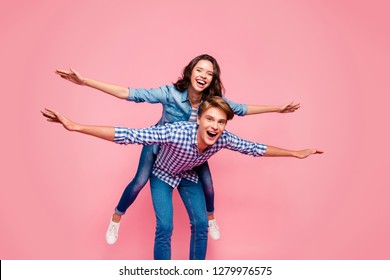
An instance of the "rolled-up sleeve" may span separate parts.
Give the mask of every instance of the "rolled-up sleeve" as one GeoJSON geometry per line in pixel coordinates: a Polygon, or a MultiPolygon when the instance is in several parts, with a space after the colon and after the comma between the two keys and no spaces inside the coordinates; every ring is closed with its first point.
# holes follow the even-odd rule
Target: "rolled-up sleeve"
{"type": "Polygon", "coordinates": [[[239,137],[231,133],[227,132],[227,136],[228,142],[225,148],[242,153],[243,154],[250,155],[256,157],[263,156],[267,150],[267,146],[264,144],[259,143],[246,140],[239,137]]]}
{"type": "Polygon", "coordinates": [[[236,115],[241,116],[243,116],[247,114],[248,109],[248,105],[246,104],[242,104],[236,103],[227,99],[228,98],[224,98],[224,99],[229,105],[236,115]]]}
{"type": "Polygon", "coordinates": [[[165,104],[168,102],[169,94],[169,89],[165,86],[161,86],[163,87],[147,89],[143,88],[129,88],[129,95],[127,99],[128,101],[132,101],[138,103],[144,102],[151,103],[161,103],[165,104]]]}

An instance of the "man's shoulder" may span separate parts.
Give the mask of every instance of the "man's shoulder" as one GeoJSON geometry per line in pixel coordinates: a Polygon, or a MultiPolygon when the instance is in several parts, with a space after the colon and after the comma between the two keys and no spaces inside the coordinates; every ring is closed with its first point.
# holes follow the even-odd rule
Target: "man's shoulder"
{"type": "Polygon", "coordinates": [[[165,124],[164,126],[164,130],[170,135],[173,142],[177,142],[181,143],[186,139],[185,141],[193,141],[189,139],[194,139],[196,136],[196,123],[192,122],[184,121],[180,121],[182,122],[177,122],[165,124]]]}
{"type": "Polygon", "coordinates": [[[220,138],[228,138],[232,136],[233,134],[234,136],[234,134],[226,130],[225,129],[222,133],[220,138]]]}
{"type": "Polygon", "coordinates": [[[196,123],[194,122],[185,121],[181,121],[179,122],[167,123],[164,125],[172,129],[181,130],[187,130],[189,131],[196,126],[196,123]]]}
{"type": "Polygon", "coordinates": [[[231,142],[232,139],[235,135],[226,130],[224,130],[221,135],[217,141],[217,143],[226,145],[227,144],[230,142],[231,142]]]}

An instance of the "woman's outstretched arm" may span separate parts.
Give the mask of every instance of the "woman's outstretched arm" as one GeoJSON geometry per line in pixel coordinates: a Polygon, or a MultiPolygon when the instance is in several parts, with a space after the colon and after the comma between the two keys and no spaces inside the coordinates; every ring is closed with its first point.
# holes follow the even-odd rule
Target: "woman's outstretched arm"
{"type": "Polygon", "coordinates": [[[294,112],[300,108],[300,103],[296,103],[292,102],[291,103],[280,106],[264,105],[248,105],[248,109],[246,115],[250,115],[257,114],[274,112],[281,113],[290,113],[294,112]]]}
{"type": "Polygon", "coordinates": [[[87,86],[101,91],[121,99],[127,99],[130,90],[126,87],[91,79],[83,76],[71,68],[68,71],[64,70],[57,70],[54,72],[64,79],[74,83],[78,85],[87,86]]]}

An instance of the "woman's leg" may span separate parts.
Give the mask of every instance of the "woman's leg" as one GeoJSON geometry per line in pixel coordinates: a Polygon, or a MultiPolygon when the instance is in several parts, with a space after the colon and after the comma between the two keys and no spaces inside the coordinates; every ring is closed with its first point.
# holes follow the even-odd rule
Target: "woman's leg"
{"type": "Polygon", "coordinates": [[[115,213],[119,215],[124,215],[126,211],[135,200],[139,193],[146,184],[148,180],[152,170],[155,160],[155,156],[153,153],[153,146],[144,146],[142,150],[136,174],[132,181],[128,184],[124,191],[116,208],[115,213]]]}
{"type": "Polygon", "coordinates": [[[172,196],[173,188],[166,183],[162,181],[156,177],[152,175],[150,179],[151,190],[153,205],[155,213],[156,219],[156,228],[154,246],[154,260],[167,260],[171,259],[171,239],[173,228],[173,213],[172,196]]]}
{"type": "Polygon", "coordinates": [[[194,169],[198,175],[203,188],[204,196],[205,196],[206,204],[207,214],[213,214],[214,212],[214,191],[212,179],[211,174],[209,167],[208,162],[206,162],[195,168],[194,169]]]}
{"type": "Polygon", "coordinates": [[[140,192],[147,182],[151,173],[153,165],[155,160],[155,156],[153,153],[153,146],[144,146],[142,150],[137,171],[135,176],[133,180],[129,183],[125,189],[115,210],[115,212],[110,220],[109,226],[106,233],[106,242],[111,245],[112,245],[116,242],[118,238],[121,216],[125,213],[129,206],[133,203],[140,192]]]}
{"type": "Polygon", "coordinates": [[[206,212],[206,205],[202,187],[200,183],[195,183],[186,179],[182,179],[178,188],[181,197],[183,201],[187,211],[190,220],[191,228],[190,254],[189,256],[190,260],[204,260],[206,256],[207,244],[208,220],[206,212]]]}
{"type": "Polygon", "coordinates": [[[211,174],[209,167],[208,162],[206,162],[199,166],[194,169],[197,173],[200,181],[202,185],[206,203],[207,213],[209,221],[209,234],[213,240],[217,240],[220,238],[220,234],[219,227],[216,222],[214,215],[214,191],[212,179],[211,174]]]}

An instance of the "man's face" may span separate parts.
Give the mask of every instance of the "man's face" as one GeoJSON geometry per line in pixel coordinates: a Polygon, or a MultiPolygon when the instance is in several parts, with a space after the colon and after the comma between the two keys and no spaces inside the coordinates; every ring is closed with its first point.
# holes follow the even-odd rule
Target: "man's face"
{"type": "Polygon", "coordinates": [[[200,60],[195,66],[192,71],[191,76],[191,86],[194,90],[198,92],[202,92],[208,87],[209,87],[212,81],[213,77],[213,70],[214,72],[213,64],[208,60],[200,60]]]}
{"type": "Polygon", "coordinates": [[[197,118],[198,130],[197,135],[197,139],[198,147],[201,152],[209,146],[213,145],[218,139],[221,135],[224,130],[227,123],[227,116],[225,112],[219,108],[214,107],[210,107],[210,108],[203,112],[202,116],[197,118]]]}

